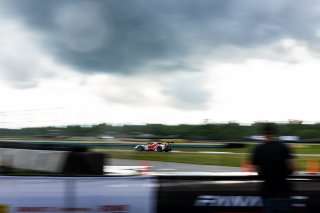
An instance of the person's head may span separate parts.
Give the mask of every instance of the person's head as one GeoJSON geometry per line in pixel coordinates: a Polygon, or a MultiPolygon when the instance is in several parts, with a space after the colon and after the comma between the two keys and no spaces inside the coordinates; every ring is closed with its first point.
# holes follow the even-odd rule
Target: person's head
{"type": "Polygon", "coordinates": [[[277,130],[275,124],[271,123],[265,123],[262,127],[260,131],[260,134],[264,136],[267,140],[272,140],[277,134],[277,130]]]}

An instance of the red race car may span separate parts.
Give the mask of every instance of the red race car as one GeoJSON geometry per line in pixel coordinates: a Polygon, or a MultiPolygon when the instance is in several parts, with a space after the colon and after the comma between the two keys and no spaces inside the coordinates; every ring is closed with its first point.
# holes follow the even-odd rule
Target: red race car
{"type": "Polygon", "coordinates": [[[143,145],[138,145],[134,147],[134,151],[139,151],[137,152],[146,151],[155,151],[160,152],[164,151],[167,152],[172,150],[171,143],[167,142],[149,142],[143,145]]]}

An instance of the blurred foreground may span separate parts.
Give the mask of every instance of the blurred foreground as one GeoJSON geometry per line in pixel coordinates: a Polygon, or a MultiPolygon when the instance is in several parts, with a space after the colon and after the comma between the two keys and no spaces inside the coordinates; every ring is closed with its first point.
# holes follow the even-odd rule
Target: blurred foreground
{"type": "MultiPolygon", "coordinates": [[[[189,212],[205,213],[214,212],[248,212],[252,213],[259,212],[262,205],[261,198],[257,189],[261,181],[257,179],[256,174],[249,171],[244,171],[239,167],[226,167],[158,162],[111,159],[109,155],[99,152],[94,152],[87,146],[81,146],[81,143],[34,143],[8,141],[0,143],[0,161],[2,176],[0,176],[0,196],[1,200],[0,213],[15,212],[115,212],[119,213],[128,212],[136,213],[189,212]]],[[[318,172],[315,170],[309,174],[291,176],[290,181],[294,184],[295,189],[291,196],[292,207],[298,212],[316,212],[320,207],[320,177],[318,172]]],[[[178,153],[160,153],[155,152],[147,154],[180,154],[178,153]]],[[[143,154],[128,150],[123,150],[130,153],[143,154]]],[[[235,154],[229,152],[229,157],[235,154]]],[[[312,166],[317,170],[318,165],[312,166]]],[[[189,154],[195,156],[195,152],[189,154]]],[[[210,153],[211,156],[218,153],[210,153]]]]}

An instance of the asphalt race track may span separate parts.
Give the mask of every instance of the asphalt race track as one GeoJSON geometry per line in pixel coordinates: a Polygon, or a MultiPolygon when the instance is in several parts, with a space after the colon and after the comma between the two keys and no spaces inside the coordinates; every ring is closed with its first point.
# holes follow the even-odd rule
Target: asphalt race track
{"type": "Polygon", "coordinates": [[[141,172],[141,171],[149,174],[164,175],[168,174],[177,175],[183,174],[186,175],[213,175],[219,173],[232,172],[236,172],[236,173],[240,172],[240,168],[238,167],[215,166],[207,165],[190,164],[182,163],[165,162],[155,161],[128,160],[126,159],[116,159],[112,158],[107,160],[106,159],[106,164],[105,171],[110,173],[114,173],[133,174],[137,174],[141,172]]]}

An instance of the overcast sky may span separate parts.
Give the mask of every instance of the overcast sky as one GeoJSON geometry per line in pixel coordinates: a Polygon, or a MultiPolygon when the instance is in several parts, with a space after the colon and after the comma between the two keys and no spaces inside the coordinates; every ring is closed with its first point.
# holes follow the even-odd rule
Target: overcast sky
{"type": "Polygon", "coordinates": [[[248,123],[264,120],[282,122],[294,119],[312,122],[320,122],[320,93],[320,6],[316,0],[284,0],[280,1],[238,0],[104,0],[0,0],[0,128],[13,128],[39,126],[87,125],[100,123],[119,124],[139,124],[152,123],[175,124],[201,124],[206,120],[210,123],[235,121],[241,123],[248,123]]]}

